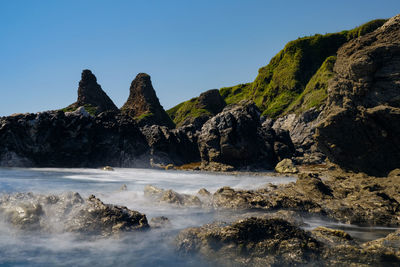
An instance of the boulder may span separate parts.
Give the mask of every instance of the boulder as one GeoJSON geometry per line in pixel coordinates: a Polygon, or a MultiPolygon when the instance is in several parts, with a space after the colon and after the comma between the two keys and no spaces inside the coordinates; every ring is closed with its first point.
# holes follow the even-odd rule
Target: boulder
{"type": "Polygon", "coordinates": [[[221,223],[208,224],[198,228],[189,228],[181,231],[176,239],[177,246],[179,251],[184,254],[199,253],[204,257],[220,266],[286,266],[303,265],[311,263],[318,262],[322,251],[322,245],[308,233],[282,219],[268,219],[252,217],[236,221],[229,225],[221,223]]]}
{"type": "Polygon", "coordinates": [[[160,125],[165,126],[170,128],[174,128],[174,124],[170,118],[161,105],[154,89],[152,85],[150,76],[145,73],[139,73],[136,77],[132,82],[130,88],[130,94],[127,100],[121,109],[122,113],[133,118],[138,121],[140,126],[149,125],[160,125]]]}
{"type": "Polygon", "coordinates": [[[399,167],[400,159],[400,92],[399,88],[400,78],[400,14],[389,20],[381,27],[373,32],[348,42],[338,50],[336,63],[334,69],[335,77],[329,85],[327,106],[323,112],[323,117],[317,128],[316,137],[319,149],[325,153],[332,162],[336,163],[345,169],[377,176],[384,176],[394,169],[399,167]]]}
{"type": "Polygon", "coordinates": [[[149,198],[160,203],[175,204],[173,205],[182,206],[202,206],[202,203],[198,197],[196,196],[191,195],[187,194],[181,194],[174,191],[170,189],[166,190],[150,185],[147,185],[144,189],[144,196],[149,198]]]}
{"type": "Polygon", "coordinates": [[[252,166],[266,168],[272,168],[275,162],[274,152],[271,144],[265,141],[261,128],[260,117],[260,112],[253,102],[243,102],[225,107],[223,111],[212,118],[205,123],[198,138],[198,143],[202,162],[206,165],[213,162],[220,164],[230,165],[236,168],[252,166]]]}
{"type": "Polygon", "coordinates": [[[296,167],[291,159],[286,158],[281,161],[275,166],[275,171],[279,173],[289,174],[293,174],[298,172],[298,171],[297,167],[296,167]]]}

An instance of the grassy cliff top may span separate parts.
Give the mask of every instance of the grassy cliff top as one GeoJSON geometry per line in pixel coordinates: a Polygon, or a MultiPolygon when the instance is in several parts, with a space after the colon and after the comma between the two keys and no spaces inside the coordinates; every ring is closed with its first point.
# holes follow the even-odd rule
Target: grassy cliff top
{"type": "MultiPolygon", "coordinates": [[[[384,24],[387,21],[383,19],[377,19],[366,23],[351,30],[346,30],[338,33],[320,34],[299,38],[290,42],[277,54],[270,60],[269,64],[259,69],[258,74],[253,82],[241,84],[235,86],[222,88],[218,91],[227,104],[236,103],[244,99],[253,100],[263,113],[265,115],[274,118],[289,112],[298,112],[303,111],[311,107],[317,107],[324,103],[326,96],[326,91],[328,80],[334,76],[333,69],[335,61],[336,52],[342,45],[350,40],[371,32],[384,24]]],[[[193,98],[174,107],[167,111],[175,122],[184,120],[188,116],[196,117],[207,113],[207,110],[200,110],[196,105],[197,98],[193,98]]]]}

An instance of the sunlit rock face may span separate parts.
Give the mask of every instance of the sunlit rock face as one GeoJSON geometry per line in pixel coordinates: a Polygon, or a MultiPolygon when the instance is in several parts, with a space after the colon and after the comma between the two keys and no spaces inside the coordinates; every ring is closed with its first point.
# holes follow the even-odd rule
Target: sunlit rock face
{"type": "Polygon", "coordinates": [[[349,170],[365,172],[371,175],[384,176],[392,170],[399,167],[400,161],[400,14],[389,20],[381,27],[371,33],[349,42],[339,49],[336,63],[334,69],[336,76],[329,85],[327,106],[324,112],[325,119],[318,125],[316,138],[320,149],[334,162],[349,170]]]}
{"type": "Polygon", "coordinates": [[[31,193],[19,193],[11,195],[3,195],[0,200],[0,213],[5,222],[10,224],[15,228],[27,231],[39,231],[53,233],[73,232],[87,235],[102,236],[108,236],[127,231],[142,230],[149,227],[146,216],[145,215],[122,206],[105,204],[99,199],[92,195],[88,199],[84,199],[77,193],[72,192],[59,195],[38,195],[31,193]]]}

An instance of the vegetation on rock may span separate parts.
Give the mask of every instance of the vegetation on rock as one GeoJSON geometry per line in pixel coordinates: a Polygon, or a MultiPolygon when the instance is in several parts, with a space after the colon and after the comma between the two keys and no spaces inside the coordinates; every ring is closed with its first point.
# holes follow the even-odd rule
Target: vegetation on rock
{"type": "MultiPolygon", "coordinates": [[[[335,62],[337,50],[348,41],[371,32],[384,24],[386,20],[381,19],[371,21],[351,30],[327,34],[323,35],[319,34],[312,36],[303,37],[290,42],[275,56],[271,60],[268,65],[260,68],[258,75],[254,81],[250,83],[245,83],[230,87],[225,87],[220,89],[220,94],[227,104],[237,103],[242,100],[253,100],[260,109],[263,115],[275,118],[290,112],[301,112],[313,107],[317,107],[325,102],[327,95],[326,91],[328,80],[333,76],[333,66],[335,62]]],[[[199,116],[207,114],[207,110],[197,109],[195,104],[197,97],[176,106],[167,112],[177,124],[188,116],[193,117],[199,116]]]]}

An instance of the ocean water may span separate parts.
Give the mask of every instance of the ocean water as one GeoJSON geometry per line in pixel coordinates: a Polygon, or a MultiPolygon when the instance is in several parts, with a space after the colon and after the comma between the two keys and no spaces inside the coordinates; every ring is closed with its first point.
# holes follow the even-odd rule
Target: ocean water
{"type": "MultiPolygon", "coordinates": [[[[189,256],[180,255],[175,249],[174,240],[179,231],[188,227],[199,226],[216,220],[220,221],[231,216],[225,212],[206,209],[157,204],[143,196],[143,190],[146,185],[152,185],[165,189],[172,189],[180,193],[195,194],[200,188],[205,188],[212,193],[223,186],[229,186],[240,189],[254,189],[270,183],[277,184],[293,182],[296,178],[243,175],[231,175],[194,172],[168,171],[145,169],[115,169],[115,171],[104,171],[96,169],[90,169],[32,168],[28,169],[0,168],[0,195],[22,192],[31,192],[35,194],[62,194],[66,192],[78,192],[84,199],[93,194],[105,203],[122,205],[145,214],[149,222],[154,217],[164,216],[170,219],[171,224],[167,227],[148,231],[127,233],[117,237],[90,239],[86,239],[76,234],[58,232],[54,233],[33,231],[29,232],[17,230],[0,219],[0,266],[207,266],[211,264],[193,255],[189,256]],[[119,190],[125,184],[128,190],[119,190]]],[[[307,218],[308,227],[311,229],[320,225],[336,228],[343,228],[348,227],[349,233],[356,235],[361,239],[368,240],[383,236],[393,229],[365,228],[355,226],[341,225],[325,218],[307,218]]]]}

